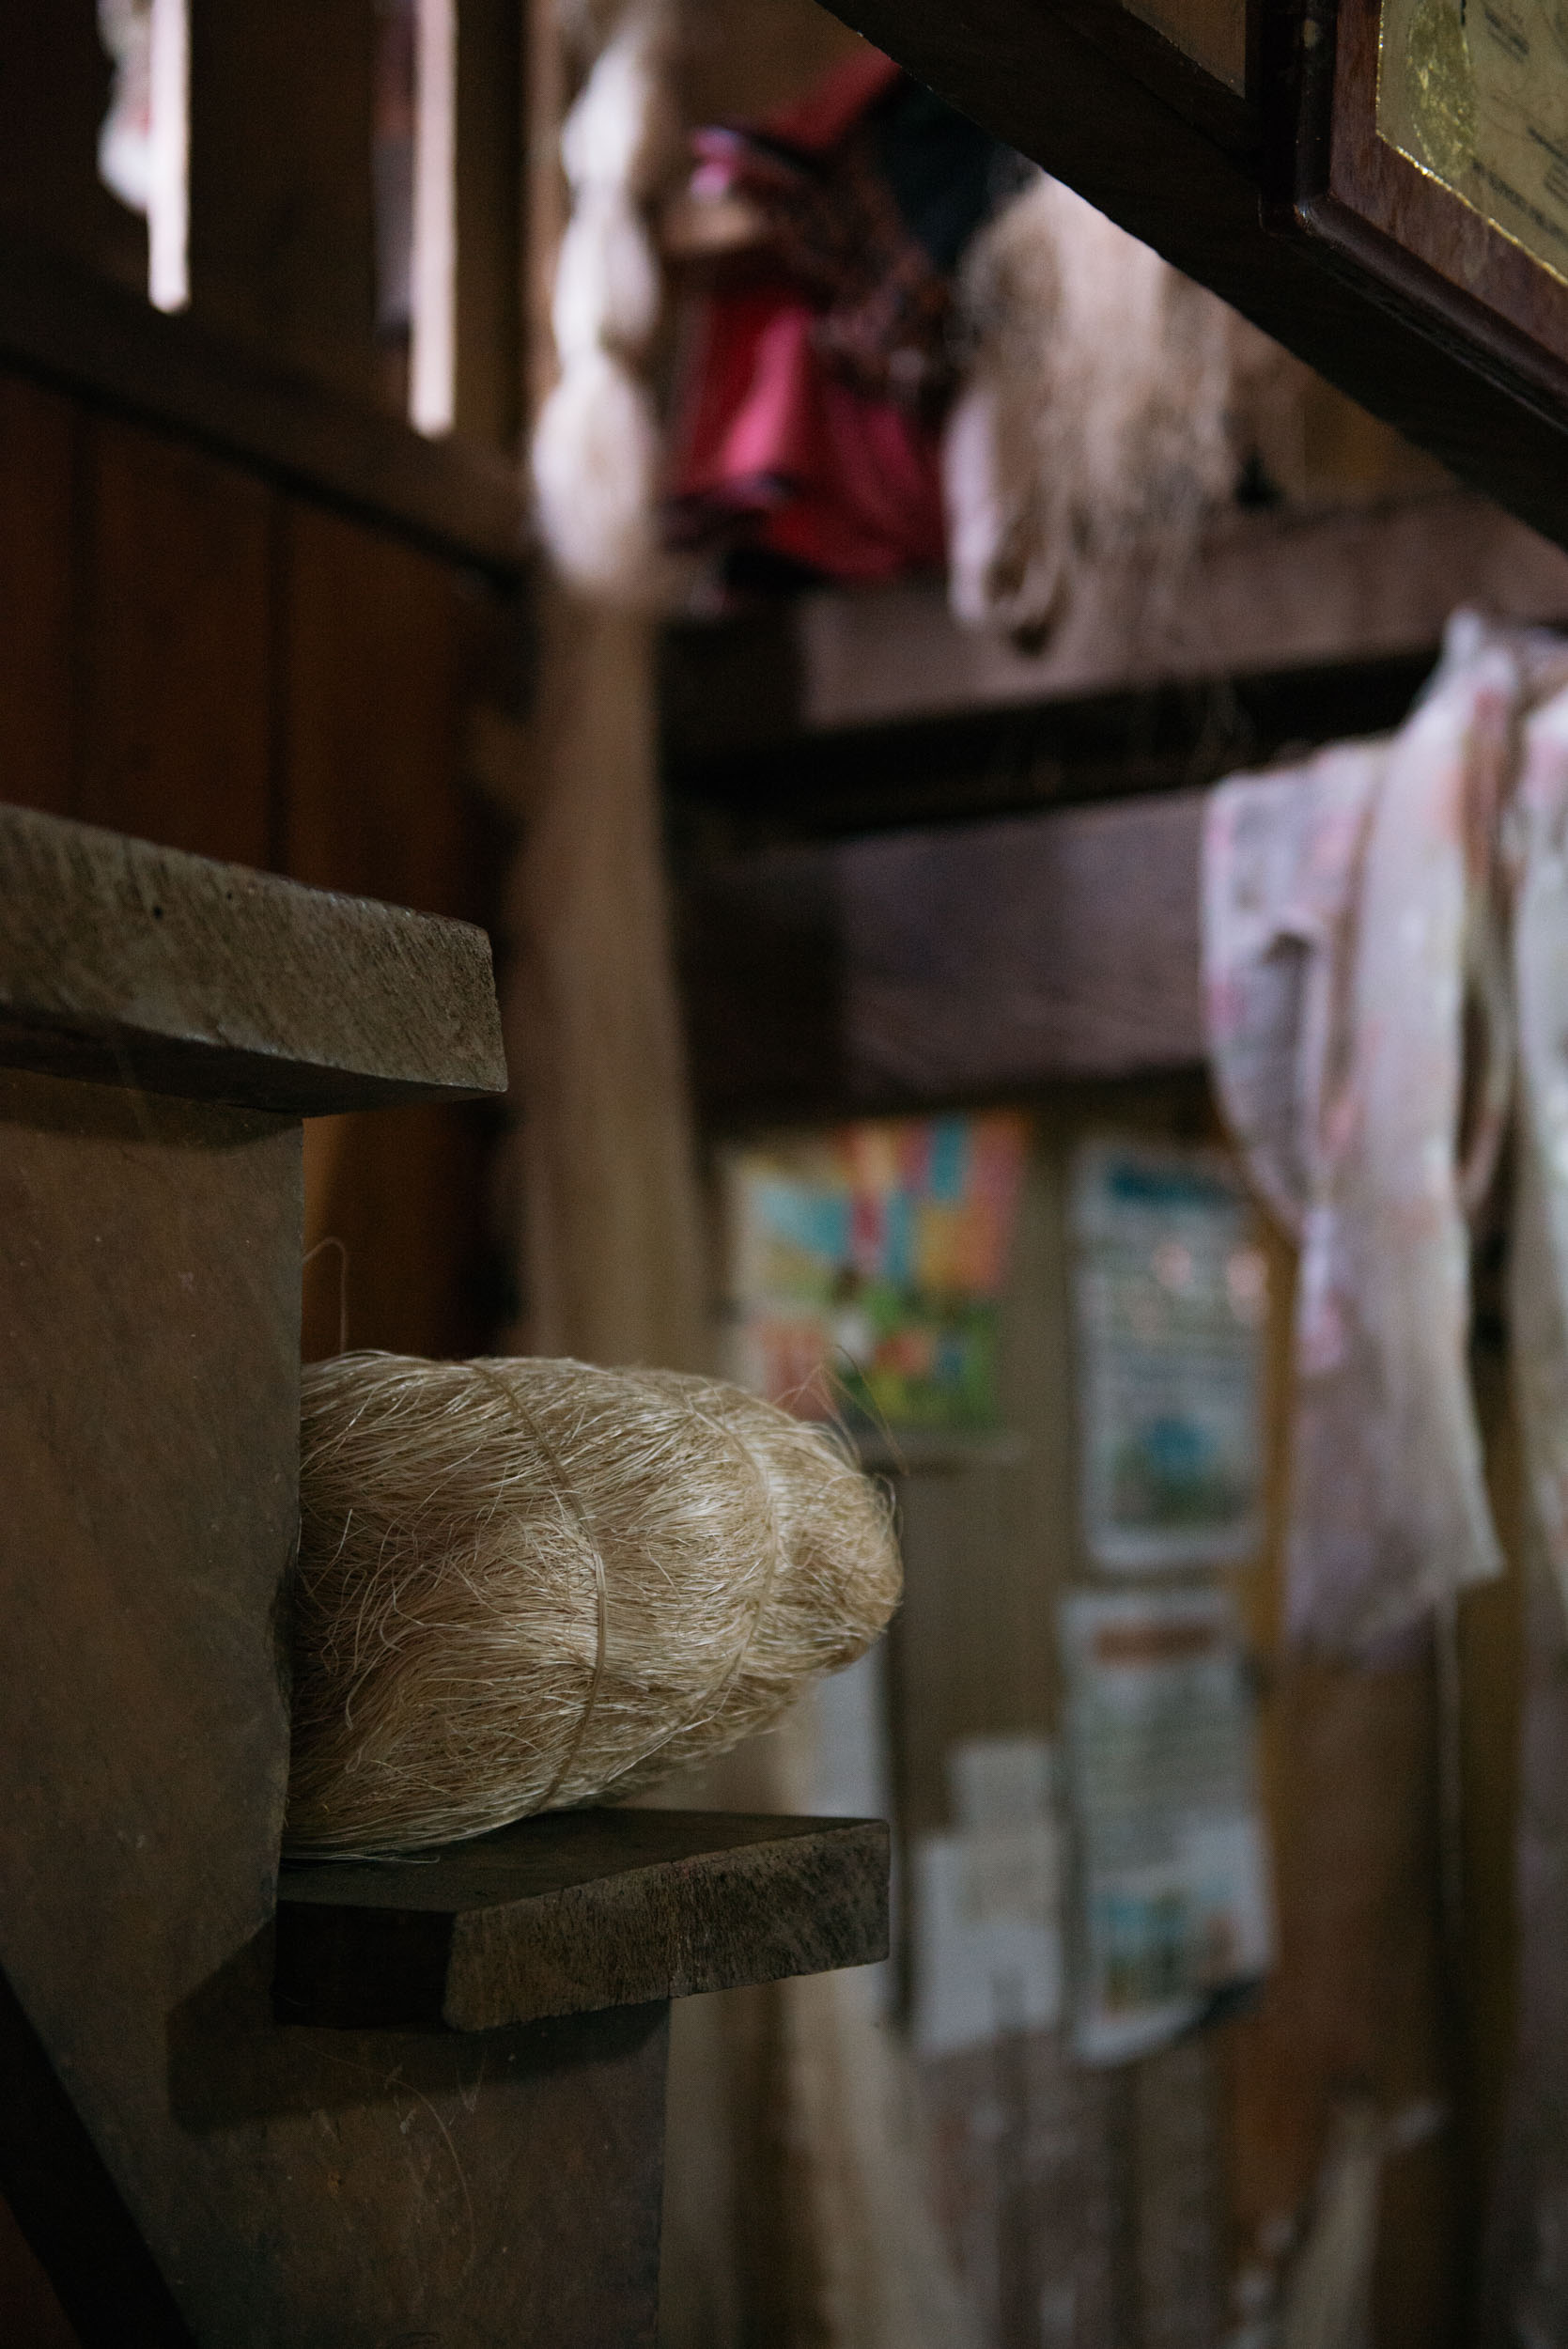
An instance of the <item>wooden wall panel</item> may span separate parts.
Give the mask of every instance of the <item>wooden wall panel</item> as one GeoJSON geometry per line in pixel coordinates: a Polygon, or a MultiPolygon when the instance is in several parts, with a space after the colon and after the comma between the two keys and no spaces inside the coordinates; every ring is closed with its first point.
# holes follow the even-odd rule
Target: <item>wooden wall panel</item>
{"type": "Polygon", "coordinates": [[[75,402],[12,375],[0,373],[0,797],[68,817],[75,813],[75,716],[72,698],[74,599],[73,531],[75,466],[80,417],[75,402]]]}
{"type": "Polygon", "coordinates": [[[690,879],[679,908],[694,1088],[711,1122],[912,1107],[1017,1092],[1064,1078],[1126,1076],[1201,1065],[1204,1051],[1199,970],[1198,870],[1203,794],[1181,791],[1127,802],[715,860],[690,879]]]}
{"type": "Polygon", "coordinates": [[[284,836],[286,867],[295,879],[373,894],[420,910],[473,918],[473,823],[450,783],[463,755],[461,694],[482,611],[477,596],[450,567],[345,520],[295,502],[287,511],[284,561],[288,618],[285,692],[287,782],[284,836]]]}
{"type": "MultiPolygon", "coordinates": [[[[1465,1667],[1475,1708],[1466,1778],[1470,1981],[1467,2025],[1455,2014],[1455,1953],[1446,1935],[1439,1849],[1439,1723],[1435,1659],[1419,1642],[1376,1672],[1291,1657],[1279,1643],[1280,1565],[1293,1256],[1271,1242],[1271,1541],[1265,1556],[1233,1580],[1263,1689],[1265,1798],[1277,1870],[1280,1962],[1256,2011],[1204,2038],[1222,2092],[1228,2245],[1219,2211],[1210,2209],[1225,2265],[1279,2279],[1310,2213],[1337,2106],[1369,2094],[1386,2119],[1428,2103],[1442,2116],[1437,2134],[1391,2158],[1385,2171],[1376,2280],[1378,2349],[1435,2349],[1452,2339],[1484,2209],[1486,2133],[1494,2133],[1508,2046],[1512,1742],[1508,1621],[1517,1609],[1509,1585],[1467,1603],[1465,1667]]],[[[1055,1718],[1053,1609],[1063,1587],[1085,1570],[1076,1501],[1068,1267],[1063,1228],[1067,1155],[1077,1135],[1098,1127],[1208,1140],[1219,1130],[1203,1078],[1196,1074],[1141,1083],[1055,1088],[1037,1098],[1037,1140],[1004,1315],[1004,1408],[1025,1449],[1016,1464],[985,1463],[900,1480],[908,1595],[893,1637],[901,1825],[915,1835],[947,1825],[943,1753],[963,1734],[1049,1729],[1055,1718]]],[[[1145,2274],[1139,2337],[1157,2338],[1166,2290],[1149,2266],[1180,2196],[1137,2230],[1145,2274]]],[[[1180,2112],[1141,2164],[1140,2189],[1176,2196],[1180,2112]]]]}
{"type": "Polygon", "coordinates": [[[111,85],[111,65],[99,36],[95,0],[50,0],[48,5],[11,6],[5,12],[5,61],[0,72],[0,222],[134,291],[146,292],[147,234],[144,222],[112,196],[97,177],[97,140],[111,85]]]}
{"type": "Polygon", "coordinates": [[[75,812],[85,819],[203,854],[265,867],[271,861],[272,597],[271,554],[275,498],[262,484],[220,461],[132,426],[99,416],[88,424],[85,480],[83,628],[77,655],[85,700],[81,785],[75,812]]]}
{"type": "Polygon", "coordinates": [[[192,26],[191,212],[190,290],[195,317],[273,366],[299,369],[373,408],[380,391],[374,332],[374,250],[371,163],[374,9],[370,0],[269,0],[266,6],[195,8],[192,26]]]}
{"type": "MultiPolygon", "coordinates": [[[[295,879],[474,920],[486,915],[482,826],[459,787],[465,692],[486,611],[475,591],[447,567],[333,516],[297,506],[288,514],[285,565],[287,602],[284,866],[295,879]]],[[[441,1355],[474,1351],[486,1341],[481,1152],[488,1121],[483,1110],[437,1108],[319,1122],[306,1131],[306,1246],[331,1235],[343,1242],[349,1344],[441,1355]]],[[[313,1357],[338,1349],[339,1267],[330,1251],[314,1266],[306,1289],[305,1352],[313,1357]]]]}
{"type": "Polygon", "coordinates": [[[458,258],[456,381],[457,429],[512,452],[520,430],[522,372],[520,363],[523,258],[521,117],[523,101],[522,12],[512,0],[460,0],[458,14],[457,160],[458,258]]]}

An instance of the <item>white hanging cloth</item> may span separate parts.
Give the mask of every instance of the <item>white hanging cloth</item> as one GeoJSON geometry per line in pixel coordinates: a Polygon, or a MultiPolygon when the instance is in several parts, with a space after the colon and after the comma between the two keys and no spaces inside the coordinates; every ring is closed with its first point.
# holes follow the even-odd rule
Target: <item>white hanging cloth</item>
{"type": "MultiPolygon", "coordinates": [[[[1568,1008],[1568,884],[1552,878],[1560,868],[1568,760],[1543,708],[1514,816],[1521,728],[1529,708],[1568,682],[1568,646],[1541,632],[1494,630],[1465,614],[1452,622],[1442,662],[1405,725],[1391,739],[1333,748],[1288,772],[1234,778],[1212,795],[1204,848],[1204,961],[1211,1053],[1219,1095],[1259,1191],[1300,1245],[1287,1562],[1287,1633],[1331,1651],[1371,1652],[1500,1566],[1468,1380],[1469,1221],[1487,1197],[1514,1092],[1511,985],[1505,933],[1511,920],[1529,1031],[1523,1087],[1523,1254],[1537,1264],[1560,1225],[1537,1315],[1557,1320],[1519,1350],[1568,1396],[1568,1145],[1555,1172],[1537,1138],[1554,1114],[1568,1135],[1568,1077],[1545,1066],[1568,1008]]],[[[1545,1438],[1561,1448],[1559,1514],[1568,1530],[1568,1420],[1545,1438]]]]}

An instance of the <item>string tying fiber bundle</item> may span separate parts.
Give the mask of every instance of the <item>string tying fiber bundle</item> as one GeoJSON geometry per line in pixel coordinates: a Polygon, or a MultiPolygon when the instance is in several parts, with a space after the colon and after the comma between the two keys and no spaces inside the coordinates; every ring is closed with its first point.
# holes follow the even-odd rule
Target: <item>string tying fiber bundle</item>
{"type": "Polygon", "coordinates": [[[303,1376],[300,1558],[293,1600],[293,1743],[286,1840],[297,1851],[404,1850],[485,1831],[541,1810],[628,1796],[745,1738],[775,1718],[805,1679],[852,1662],[886,1626],[899,1595],[899,1568],[886,1501],[824,1434],[736,1387],[672,1372],[603,1370],[575,1362],[505,1358],[464,1363],[362,1352],[307,1367],[303,1376]]]}

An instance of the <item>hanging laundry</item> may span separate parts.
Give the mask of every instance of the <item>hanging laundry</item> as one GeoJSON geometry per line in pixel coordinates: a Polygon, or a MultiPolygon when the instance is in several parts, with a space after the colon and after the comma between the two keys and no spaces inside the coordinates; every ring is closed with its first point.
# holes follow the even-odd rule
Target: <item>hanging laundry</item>
{"type": "MultiPolygon", "coordinates": [[[[1468,1380],[1469,1223],[1490,1190],[1513,1097],[1511,991],[1504,927],[1512,912],[1517,988],[1530,1034],[1521,1104],[1521,1243],[1534,1290],[1527,1384],[1568,1380],[1562,1276],[1568,1272],[1568,1147],[1551,1156],[1553,1137],[1568,1130],[1568,1072],[1560,1066],[1568,953],[1558,941],[1553,869],[1568,793],[1549,711],[1537,719],[1517,816],[1513,814],[1520,723],[1534,703],[1568,680],[1568,646],[1541,633],[1492,630],[1463,614],[1451,626],[1443,661],[1402,732],[1388,742],[1339,746],[1290,772],[1233,778],[1212,797],[1205,840],[1204,963],[1211,1053],[1219,1096],[1259,1190],[1299,1245],[1286,1599],[1288,1634],[1331,1650],[1368,1652],[1499,1567],[1468,1380]],[[1524,854],[1504,857],[1522,817],[1524,854]]],[[[1536,1453],[1560,1448],[1539,1479],[1557,1497],[1560,1567],[1568,1571],[1568,1445],[1549,1407],[1533,1410],[1536,1453]]]]}
{"type": "Polygon", "coordinates": [[[688,212],[728,207],[751,223],[740,273],[705,297],[691,326],[675,422],[670,534],[680,544],[730,550],[800,575],[862,583],[941,565],[945,540],[939,462],[939,420],[955,386],[952,275],[968,242],[1023,168],[1016,158],[870,48],[833,70],[804,100],[752,128],[719,126],[698,132],[688,212]]]}

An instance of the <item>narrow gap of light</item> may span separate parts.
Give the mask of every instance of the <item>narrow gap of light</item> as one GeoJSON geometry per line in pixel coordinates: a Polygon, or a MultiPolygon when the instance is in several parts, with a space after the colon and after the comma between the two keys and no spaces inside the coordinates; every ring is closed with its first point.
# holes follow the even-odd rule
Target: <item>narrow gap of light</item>
{"type": "Polygon", "coordinates": [[[451,430],[455,418],[457,229],[456,178],[456,90],[457,38],[456,0],[417,0],[416,71],[410,367],[410,421],[421,433],[435,436],[451,430]]]}
{"type": "Polygon", "coordinates": [[[189,208],[189,0],[151,0],[150,19],[147,182],[148,297],[154,307],[166,312],[183,309],[189,302],[188,250],[189,208]]]}

